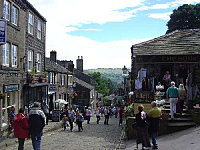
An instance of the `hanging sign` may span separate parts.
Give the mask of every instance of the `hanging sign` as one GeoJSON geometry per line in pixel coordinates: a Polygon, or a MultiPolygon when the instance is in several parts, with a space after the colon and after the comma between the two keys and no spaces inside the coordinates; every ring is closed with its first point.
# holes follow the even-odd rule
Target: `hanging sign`
{"type": "Polygon", "coordinates": [[[4,85],[3,88],[4,89],[4,93],[9,92],[15,91],[19,91],[19,85],[17,84],[14,84],[10,85],[4,85]]]}
{"type": "Polygon", "coordinates": [[[0,19],[0,45],[3,44],[7,43],[6,42],[6,20],[2,19],[0,19]]]}

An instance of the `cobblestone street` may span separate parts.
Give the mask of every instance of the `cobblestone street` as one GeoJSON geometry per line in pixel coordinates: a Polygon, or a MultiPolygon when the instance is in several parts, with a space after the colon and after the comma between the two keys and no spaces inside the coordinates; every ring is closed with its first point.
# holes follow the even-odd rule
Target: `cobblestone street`
{"type": "MultiPolygon", "coordinates": [[[[119,142],[121,133],[121,127],[118,126],[118,118],[113,117],[109,119],[109,125],[104,125],[104,117],[101,117],[100,124],[96,124],[95,119],[97,118],[92,118],[90,124],[86,124],[86,121],[84,121],[83,128],[84,128],[83,132],[78,132],[77,127],[75,124],[74,129],[71,133],[68,127],[66,131],[63,131],[63,129],[59,129],[53,132],[48,133],[43,135],[42,139],[41,150],[114,150],[119,142]]],[[[33,150],[31,140],[27,140],[25,144],[25,150],[33,150]]],[[[17,145],[13,145],[15,146],[9,147],[4,150],[15,150],[17,149],[17,145]]]]}

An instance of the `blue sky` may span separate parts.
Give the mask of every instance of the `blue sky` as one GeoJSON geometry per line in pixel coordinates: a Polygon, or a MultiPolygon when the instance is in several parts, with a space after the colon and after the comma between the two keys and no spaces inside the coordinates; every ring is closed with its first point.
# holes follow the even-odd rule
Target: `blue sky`
{"type": "Polygon", "coordinates": [[[173,10],[184,4],[195,4],[200,3],[200,0],[72,0],[29,0],[33,5],[47,20],[47,41],[46,45],[47,57],[52,49],[57,51],[58,59],[65,60],[73,60],[75,63],[78,56],[83,56],[84,64],[84,69],[103,68],[120,68],[124,66],[131,67],[131,53],[130,48],[132,45],[164,35],[167,29],[166,25],[173,10]]]}

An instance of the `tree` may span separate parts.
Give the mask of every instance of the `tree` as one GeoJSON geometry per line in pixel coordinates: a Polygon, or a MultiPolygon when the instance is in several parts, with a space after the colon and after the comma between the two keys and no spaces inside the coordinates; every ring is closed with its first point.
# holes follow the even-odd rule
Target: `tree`
{"type": "Polygon", "coordinates": [[[104,78],[103,79],[100,72],[92,72],[94,73],[89,73],[89,76],[91,76],[95,82],[95,89],[100,93],[104,95],[104,96],[107,95],[114,93],[114,92],[116,88],[110,79],[104,78]]]}
{"type": "Polygon", "coordinates": [[[192,5],[193,4],[187,5],[189,4],[184,4],[176,9],[172,11],[174,12],[170,15],[170,19],[167,24],[168,28],[167,32],[165,33],[169,33],[176,30],[191,29],[196,29],[200,28],[200,4],[192,5]]]}

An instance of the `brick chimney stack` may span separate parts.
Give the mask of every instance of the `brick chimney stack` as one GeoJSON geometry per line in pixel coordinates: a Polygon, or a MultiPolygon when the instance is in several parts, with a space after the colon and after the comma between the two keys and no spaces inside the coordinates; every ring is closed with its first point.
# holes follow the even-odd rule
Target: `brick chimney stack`
{"type": "Polygon", "coordinates": [[[50,53],[50,61],[57,62],[57,52],[54,50],[53,49],[50,53]]]}
{"type": "Polygon", "coordinates": [[[82,55],[80,59],[80,56],[78,56],[78,59],[76,61],[76,66],[77,70],[81,71],[82,73],[83,71],[83,57],[82,55]]]}

